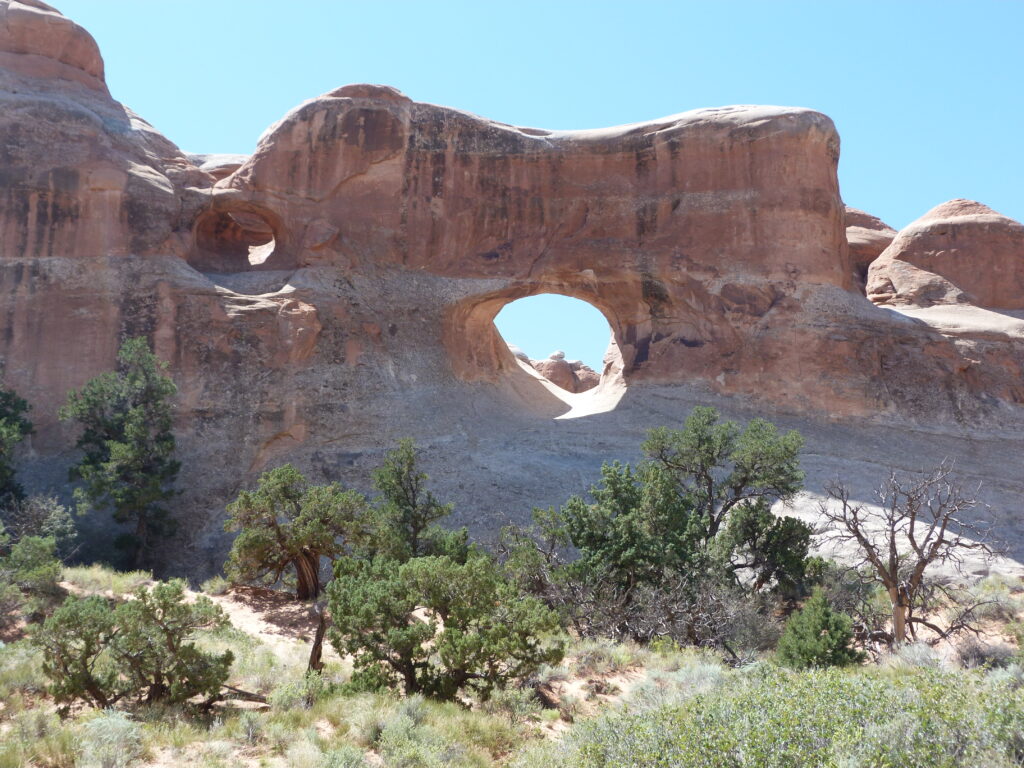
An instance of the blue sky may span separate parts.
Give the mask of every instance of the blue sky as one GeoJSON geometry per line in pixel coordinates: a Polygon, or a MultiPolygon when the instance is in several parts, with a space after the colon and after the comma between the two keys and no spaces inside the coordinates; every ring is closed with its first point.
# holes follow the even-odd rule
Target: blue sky
{"type": "Polygon", "coordinates": [[[192,152],[250,152],[264,129],[299,102],[351,81],[394,84],[415,100],[449,105],[509,123],[556,129],[599,127],[654,118],[690,109],[741,103],[796,105],[820,110],[835,120],[842,138],[841,185],[844,200],[900,228],[942,201],[958,197],[974,198],[1020,221],[1024,218],[1024,2],[1017,0],[842,2],[836,0],[733,2],[604,2],[597,0],[402,2],[398,0],[48,0],[95,35],[104,56],[111,92],[181,147],[192,152]]]}

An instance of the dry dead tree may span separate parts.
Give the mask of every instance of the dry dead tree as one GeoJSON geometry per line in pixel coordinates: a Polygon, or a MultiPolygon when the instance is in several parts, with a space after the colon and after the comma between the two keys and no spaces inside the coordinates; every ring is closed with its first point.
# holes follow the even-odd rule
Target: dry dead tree
{"type": "Polygon", "coordinates": [[[982,603],[958,604],[956,612],[946,628],[939,627],[931,618],[940,597],[946,597],[957,603],[950,589],[930,576],[941,566],[961,574],[967,556],[989,562],[998,554],[991,538],[992,523],[965,520],[964,515],[980,506],[974,495],[967,495],[953,473],[952,462],[944,462],[919,478],[900,476],[894,470],[875,492],[874,502],[870,506],[852,501],[850,490],[838,480],[826,486],[827,500],[820,505],[820,512],[827,525],[821,532],[823,540],[847,546],[854,544],[859,557],[853,570],[884,586],[891,603],[892,632],[891,641],[897,644],[918,639],[917,629],[924,626],[934,632],[937,640],[967,630],[976,632],[975,612],[982,603]]]}

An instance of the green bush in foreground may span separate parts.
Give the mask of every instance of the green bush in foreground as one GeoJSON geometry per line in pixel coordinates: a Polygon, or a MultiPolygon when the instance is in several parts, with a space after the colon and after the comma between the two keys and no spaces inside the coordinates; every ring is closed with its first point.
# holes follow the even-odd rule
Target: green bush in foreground
{"type": "Polygon", "coordinates": [[[0,523],[0,629],[4,629],[17,621],[19,614],[32,614],[40,609],[41,605],[59,593],[58,582],[62,568],[56,557],[54,539],[28,535],[9,546],[10,540],[0,523]]]}
{"type": "Polygon", "coordinates": [[[192,641],[197,630],[221,628],[228,622],[222,611],[207,598],[201,596],[191,603],[185,602],[184,582],[177,580],[156,585],[151,589],[140,588],[131,599],[112,608],[109,601],[101,597],[69,598],[33,633],[32,640],[44,653],[43,671],[51,679],[50,693],[59,704],[81,699],[105,709],[127,698],[147,702],[181,703],[199,695],[209,701],[217,699],[234,658],[230,650],[218,655],[201,652],[192,641]]]}
{"type": "Polygon", "coordinates": [[[520,596],[492,561],[478,554],[462,564],[445,557],[417,557],[403,563],[381,557],[370,561],[344,557],[335,564],[335,578],[327,588],[330,610],[335,622],[329,634],[340,655],[353,654],[357,679],[370,687],[401,685],[407,694],[421,693],[449,700],[468,687],[485,696],[494,688],[528,675],[544,664],[558,663],[564,651],[561,641],[548,639],[559,630],[557,615],[535,598],[520,596]]]}
{"type": "Polygon", "coordinates": [[[851,619],[847,615],[833,610],[822,590],[817,589],[800,610],[790,618],[779,641],[777,651],[779,660],[787,666],[795,668],[842,666],[863,662],[864,654],[850,647],[853,640],[851,619]]]}
{"type": "Polygon", "coordinates": [[[827,768],[962,768],[1018,766],[1024,758],[1024,690],[1005,678],[970,672],[944,672],[921,669],[895,674],[878,669],[789,671],[756,664],[747,671],[732,672],[713,689],[680,704],[616,712],[578,726],[561,744],[531,751],[514,766],[543,765],[555,768],[800,768],[808,766],[827,768]]]}

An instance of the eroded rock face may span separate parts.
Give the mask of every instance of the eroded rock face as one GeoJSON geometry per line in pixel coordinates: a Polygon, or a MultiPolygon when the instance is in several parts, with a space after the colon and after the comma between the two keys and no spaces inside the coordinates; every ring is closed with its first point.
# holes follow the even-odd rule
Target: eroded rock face
{"type": "Polygon", "coordinates": [[[939,205],[905,228],[872,266],[869,274],[868,297],[877,304],[926,307],[938,304],[969,303],[982,308],[1012,310],[1024,309],[1024,225],[974,201],[956,199],[939,205]]]}
{"type": "MultiPolygon", "coordinates": [[[[265,133],[251,158],[188,156],[107,94],[99,52],[86,32],[41,4],[0,0],[0,345],[4,382],[30,398],[37,430],[26,464],[29,486],[61,487],[75,434],[55,416],[68,391],[114,365],[116,349],[126,335],[148,336],[179,385],[177,429],[186,482],[175,513],[184,524],[168,561],[197,575],[218,568],[225,548],[222,505],[268,467],[291,460],[313,479],[363,483],[385,449],[409,435],[427,447],[428,468],[440,491],[466,510],[459,522],[490,530],[533,506],[560,503],[607,459],[632,456],[646,428],[681,420],[695,402],[715,402],[738,413],[806,419],[824,477],[846,462],[851,425],[1016,423],[1024,397],[1024,332],[958,323],[956,328],[878,308],[861,296],[854,269],[887,234],[844,210],[837,184],[838,134],[828,117],[803,108],[739,106],[700,110],[615,129],[563,132],[513,127],[445,107],[417,103],[389,86],[349,85],[298,106],[265,133]],[[568,406],[519,365],[491,322],[508,301],[545,291],[582,298],[602,310],[613,330],[613,353],[599,388],[618,408],[561,421],[568,406]]],[[[979,265],[1006,265],[1018,242],[1009,221],[974,209],[942,216],[956,227],[905,229],[871,266],[872,279],[888,279],[906,295],[892,265],[931,269],[985,307],[1012,303],[1012,289],[955,271],[936,244],[953,242],[964,256],[977,242],[979,265]]],[[[583,388],[591,375],[563,360],[583,388]]],[[[908,450],[893,440],[896,459],[908,450]]]]}
{"type": "Polygon", "coordinates": [[[860,210],[846,206],[845,213],[846,234],[851,262],[856,280],[861,287],[866,286],[868,267],[889,245],[897,234],[895,230],[878,218],[860,210]]]}

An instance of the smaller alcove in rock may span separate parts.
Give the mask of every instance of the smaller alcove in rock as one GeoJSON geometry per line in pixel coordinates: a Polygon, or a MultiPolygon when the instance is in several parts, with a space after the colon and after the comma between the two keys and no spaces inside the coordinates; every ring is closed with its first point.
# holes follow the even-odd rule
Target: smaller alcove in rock
{"type": "Polygon", "coordinates": [[[189,263],[199,271],[206,273],[231,274],[255,270],[283,268],[274,262],[280,261],[276,233],[269,216],[253,210],[237,209],[233,210],[209,210],[200,215],[194,227],[194,247],[188,258],[189,263]]]}

